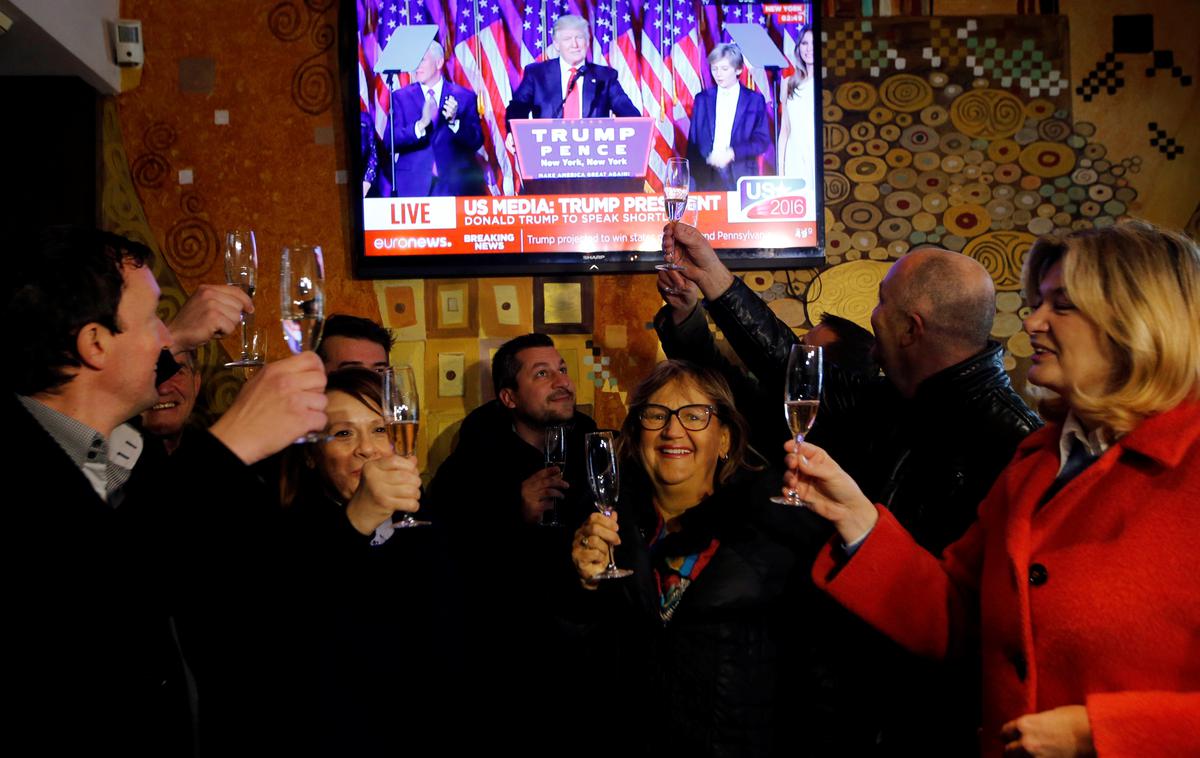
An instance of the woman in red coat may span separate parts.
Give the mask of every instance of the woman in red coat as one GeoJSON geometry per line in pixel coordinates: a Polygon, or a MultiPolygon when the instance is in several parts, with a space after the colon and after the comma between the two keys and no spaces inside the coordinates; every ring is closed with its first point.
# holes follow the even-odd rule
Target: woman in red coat
{"type": "Polygon", "coordinates": [[[1027,379],[1057,395],[1042,410],[1052,423],[1027,438],[980,508],[978,522],[939,559],[919,548],[884,507],[872,505],[824,451],[807,444],[787,459],[796,471],[786,481],[839,531],[814,565],[814,579],[838,600],[911,650],[937,657],[976,647],[981,654],[984,689],[983,752],[1046,756],[1200,755],[1200,251],[1193,241],[1142,222],[1038,240],[1029,253],[1024,274],[1025,295],[1033,310],[1024,322],[1035,352],[1027,379]]]}

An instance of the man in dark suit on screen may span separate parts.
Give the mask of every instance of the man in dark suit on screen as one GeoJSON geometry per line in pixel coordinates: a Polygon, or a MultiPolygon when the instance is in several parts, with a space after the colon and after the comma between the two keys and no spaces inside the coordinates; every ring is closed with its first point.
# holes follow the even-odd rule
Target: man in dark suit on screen
{"type": "Polygon", "coordinates": [[[737,45],[719,44],[707,56],[716,86],[702,91],[695,97],[689,131],[688,150],[693,188],[704,191],[735,191],[738,177],[759,175],[758,158],[770,148],[772,140],[766,114],[766,104],[761,94],[753,92],[740,84],[739,78],[744,66],[743,57],[737,45]]]}
{"type": "Polygon", "coordinates": [[[582,118],[616,116],[641,116],[640,111],[630,100],[619,83],[616,69],[584,60],[591,40],[587,21],[576,15],[563,15],[555,22],[553,30],[554,43],[560,57],[526,66],[522,79],[506,109],[506,119],[541,118],[582,118]]]}
{"type": "Polygon", "coordinates": [[[444,48],[434,40],[414,73],[415,82],[391,94],[395,151],[395,169],[394,196],[446,196],[487,194],[483,173],[474,155],[484,143],[475,93],[444,78],[442,74],[445,59],[444,48]]]}

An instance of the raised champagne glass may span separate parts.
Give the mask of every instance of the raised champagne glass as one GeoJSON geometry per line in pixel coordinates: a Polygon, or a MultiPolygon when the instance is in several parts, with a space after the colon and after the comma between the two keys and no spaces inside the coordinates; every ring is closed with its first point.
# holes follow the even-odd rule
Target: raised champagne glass
{"type": "MultiPolygon", "coordinates": [[[[820,402],[823,376],[823,348],[797,343],[792,346],[788,361],[784,395],[785,417],[798,447],[815,423],[820,402]]],[[[771,498],[772,502],[794,506],[808,505],[794,490],[785,495],[771,498]]]]}
{"type": "MultiPolygon", "coordinates": [[[[280,288],[281,323],[285,342],[293,354],[315,349],[319,342],[324,319],[324,281],[322,249],[318,246],[292,246],[283,249],[281,261],[280,288]]],[[[300,443],[313,443],[326,441],[327,436],[313,431],[296,441],[300,443]]]]}
{"type": "MultiPolygon", "coordinates": [[[[664,199],[667,219],[670,222],[677,222],[683,219],[686,211],[690,185],[690,166],[687,158],[669,158],[667,164],[663,184],[664,199]]],[[[669,256],[664,255],[665,262],[654,267],[659,270],[681,270],[684,266],[678,265],[678,253],[673,251],[669,256]]]]}
{"type": "MultiPolygon", "coordinates": [[[[258,262],[255,237],[253,230],[232,230],[226,233],[224,251],[224,268],[226,284],[238,287],[253,300],[256,288],[258,262]]],[[[243,314],[241,320],[241,357],[223,364],[228,368],[262,367],[263,361],[252,352],[249,333],[253,331],[253,314],[243,314]]]]}
{"type": "MultiPolygon", "coordinates": [[[[389,440],[396,454],[405,457],[416,456],[416,445],[420,419],[419,402],[414,371],[409,366],[389,367],[382,370],[382,392],[381,405],[383,417],[389,440]]],[[[393,522],[393,528],[405,528],[428,526],[431,522],[416,519],[408,512],[398,521],[393,522]]]]}
{"type": "MultiPolygon", "coordinates": [[[[585,457],[587,470],[596,509],[610,518],[615,509],[618,497],[619,485],[615,438],[614,432],[609,431],[589,432],[585,437],[585,457]]],[[[608,563],[604,571],[592,578],[596,580],[617,579],[633,575],[631,570],[618,568],[615,564],[612,545],[608,549],[608,563]]]]}

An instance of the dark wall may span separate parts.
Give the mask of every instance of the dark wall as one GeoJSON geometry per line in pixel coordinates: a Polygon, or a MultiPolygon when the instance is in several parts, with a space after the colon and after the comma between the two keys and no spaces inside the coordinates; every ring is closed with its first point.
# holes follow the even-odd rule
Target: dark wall
{"type": "Polygon", "coordinates": [[[98,95],[92,87],[75,77],[24,77],[0,76],[0,108],[6,115],[0,119],[0,181],[4,185],[0,205],[0,228],[7,232],[58,223],[96,224],[98,220],[98,95]]]}

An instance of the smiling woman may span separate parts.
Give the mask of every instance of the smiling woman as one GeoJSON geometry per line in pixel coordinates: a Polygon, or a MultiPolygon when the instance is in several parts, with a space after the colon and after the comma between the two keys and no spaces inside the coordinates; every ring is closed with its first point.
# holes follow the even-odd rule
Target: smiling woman
{"type": "Polygon", "coordinates": [[[669,361],[660,364],[632,392],[620,444],[622,486],[619,537],[612,521],[596,513],[576,532],[571,553],[578,573],[585,582],[606,565],[608,544],[617,544],[616,564],[635,570],[632,578],[607,582],[580,602],[603,605],[606,597],[617,607],[600,627],[606,639],[616,640],[621,701],[646,697],[628,708],[646,721],[629,725],[649,756],[669,754],[758,756],[772,754],[785,745],[818,745],[820,710],[795,707],[813,695],[814,663],[801,652],[813,648],[801,618],[820,611],[802,598],[810,587],[805,566],[829,531],[804,509],[776,507],[767,500],[781,481],[776,473],[758,470],[747,463],[747,428],[725,381],[717,373],[684,361],[669,361]]]}
{"type": "Polygon", "coordinates": [[[442,599],[449,596],[453,568],[446,563],[448,551],[436,529],[391,529],[395,511],[416,511],[421,487],[415,458],[397,456],[390,445],[381,413],[382,380],[379,371],[353,366],[330,373],[326,384],[327,442],[290,446],[281,492],[286,510],[284,542],[288,561],[281,573],[290,579],[301,615],[287,627],[296,653],[293,673],[299,676],[296,699],[312,710],[297,717],[315,731],[320,743],[314,755],[381,755],[393,753],[398,745],[422,752],[418,746],[448,739],[451,753],[457,743],[444,735],[444,703],[451,689],[459,687],[458,670],[460,620],[442,599]],[[407,724],[401,735],[377,726],[400,713],[407,724]],[[421,655],[404,656],[407,649],[421,650],[421,655]]]}

